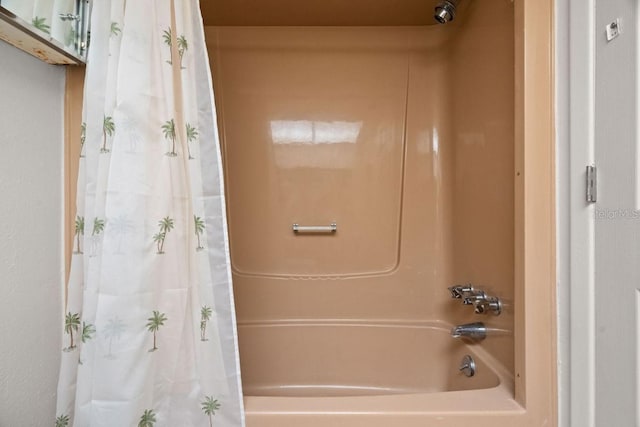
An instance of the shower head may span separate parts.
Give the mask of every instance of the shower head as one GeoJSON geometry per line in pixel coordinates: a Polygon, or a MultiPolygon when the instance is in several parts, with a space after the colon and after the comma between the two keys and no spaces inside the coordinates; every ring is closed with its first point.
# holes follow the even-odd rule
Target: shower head
{"type": "Polygon", "coordinates": [[[442,0],[436,5],[434,13],[434,18],[438,23],[443,24],[453,21],[455,17],[458,0],[442,0]]]}

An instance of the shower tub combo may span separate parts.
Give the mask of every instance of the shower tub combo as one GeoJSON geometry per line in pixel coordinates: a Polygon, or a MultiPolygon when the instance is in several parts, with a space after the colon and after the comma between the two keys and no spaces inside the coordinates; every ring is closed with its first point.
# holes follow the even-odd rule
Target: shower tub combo
{"type": "Polygon", "coordinates": [[[355,1],[340,5],[309,1],[304,10],[286,0],[235,3],[219,0],[202,3],[215,90],[226,180],[230,241],[247,421],[249,427],[381,426],[554,426],[553,305],[524,309],[533,301],[552,301],[553,287],[552,162],[550,47],[552,2],[498,0],[432,1],[355,1]],[[485,340],[465,340],[451,336],[454,325],[479,323],[488,331],[485,340]],[[470,282],[487,293],[472,293],[468,306],[450,298],[448,286],[470,282]]]}

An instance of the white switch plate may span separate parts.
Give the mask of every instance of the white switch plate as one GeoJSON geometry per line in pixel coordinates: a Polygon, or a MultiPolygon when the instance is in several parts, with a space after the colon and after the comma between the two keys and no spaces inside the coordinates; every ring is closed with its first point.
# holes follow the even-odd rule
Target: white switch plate
{"type": "Polygon", "coordinates": [[[621,32],[621,25],[620,18],[617,18],[617,19],[606,26],[606,33],[607,41],[610,41],[619,36],[621,32]]]}

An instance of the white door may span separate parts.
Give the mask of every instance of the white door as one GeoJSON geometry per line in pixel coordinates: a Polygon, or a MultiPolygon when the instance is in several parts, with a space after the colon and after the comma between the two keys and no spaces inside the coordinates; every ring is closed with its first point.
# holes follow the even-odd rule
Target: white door
{"type": "Polygon", "coordinates": [[[638,408],[638,388],[640,369],[638,355],[640,310],[640,189],[637,100],[637,0],[596,0],[594,42],[595,49],[594,124],[594,143],[593,156],[597,171],[597,201],[592,206],[594,218],[593,227],[593,257],[595,324],[595,427],[640,427],[638,408]]]}

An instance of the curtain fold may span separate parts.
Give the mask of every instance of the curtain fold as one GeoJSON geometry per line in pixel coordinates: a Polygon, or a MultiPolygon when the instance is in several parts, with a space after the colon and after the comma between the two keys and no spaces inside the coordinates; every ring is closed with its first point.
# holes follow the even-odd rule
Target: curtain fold
{"type": "Polygon", "coordinates": [[[58,392],[56,426],[137,426],[141,427],[244,426],[244,420],[226,222],[222,168],[211,77],[198,0],[102,0],[93,3],[83,115],[75,239],[64,327],[65,335],[58,392]]]}

